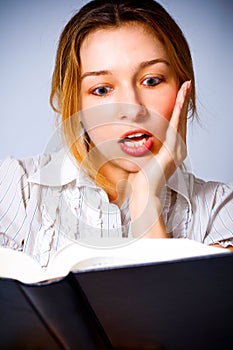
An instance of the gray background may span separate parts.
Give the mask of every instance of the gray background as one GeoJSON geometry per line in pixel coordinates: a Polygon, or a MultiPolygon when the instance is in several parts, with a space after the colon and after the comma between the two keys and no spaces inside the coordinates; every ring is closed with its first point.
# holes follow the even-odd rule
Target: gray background
{"type": "MultiPolygon", "coordinates": [[[[48,103],[50,84],[58,38],[63,27],[76,10],[87,1],[75,0],[17,0],[0,0],[0,134],[0,159],[10,155],[17,157],[25,157],[43,152],[54,130],[56,121],[55,116],[48,103]]],[[[233,42],[232,38],[233,28],[233,0],[162,0],[161,3],[180,25],[190,45],[194,62],[194,68],[196,73],[198,108],[200,123],[196,122],[189,123],[188,138],[188,147],[193,171],[198,176],[207,180],[211,179],[227,182],[233,182],[232,144],[233,114],[232,108],[233,96],[233,42]]]]}

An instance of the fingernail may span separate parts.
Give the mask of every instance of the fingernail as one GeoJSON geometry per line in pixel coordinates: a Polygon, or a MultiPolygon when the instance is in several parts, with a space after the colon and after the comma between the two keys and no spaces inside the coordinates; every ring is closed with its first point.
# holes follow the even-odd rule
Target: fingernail
{"type": "Polygon", "coordinates": [[[183,95],[184,97],[191,92],[192,87],[191,80],[186,82],[185,83],[184,90],[183,91],[183,95]]]}
{"type": "Polygon", "coordinates": [[[187,92],[190,92],[192,88],[192,81],[191,80],[187,82],[187,92]]]}

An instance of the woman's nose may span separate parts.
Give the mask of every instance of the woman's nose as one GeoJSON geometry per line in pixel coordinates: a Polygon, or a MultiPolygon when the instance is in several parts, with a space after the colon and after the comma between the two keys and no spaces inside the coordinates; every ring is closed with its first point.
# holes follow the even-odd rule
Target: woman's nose
{"type": "Polygon", "coordinates": [[[133,88],[129,89],[128,87],[128,89],[124,91],[122,95],[119,99],[118,110],[118,119],[128,121],[126,120],[133,122],[139,122],[142,120],[144,120],[148,113],[147,109],[139,93],[136,89],[137,88],[133,88]]]}

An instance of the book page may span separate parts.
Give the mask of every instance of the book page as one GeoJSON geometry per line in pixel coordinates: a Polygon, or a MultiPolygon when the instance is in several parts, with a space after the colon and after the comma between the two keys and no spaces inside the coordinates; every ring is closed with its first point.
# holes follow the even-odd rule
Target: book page
{"type": "Polygon", "coordinates": [[[101,239],[102,245],[100,249],[97,241],[96,245],[97,249],[93,247],[94,241],[91,241],[91,246],[85,241],[71,244],[65,247],[60,251],[56,253],[51,261],[50,268],[55,270],[64,268],[63,269],[65,273],[64,258],[66,255],[66,263],[70,270],[88,270],[105,267],[112,267],[130,265],[137,265],[155,262],[161,262],[200,256],[206,256],[214,254],[219,254],[230,253],[227,249],[218,248],[205,245],[198,242],[186,239],[176,239],[139,239],[135,240],[123,239],[101,239]],[[120,241],[119,245],[115,244],[120,241]]]}
{"type": "Polygon", "coordinates": [[[38,263],[29,256],[21,252],[8,248],[0,247],[0,277],[15,279],[27,283],[35,283],[41,280],[45,280],[44,272],[38,263]]]}
{"type": "Polygon", "coordinates": [[[0,248],[0,277],[5,277],[17,279],[25,283],[34,283],[64,277],[72,270],[88,270],[109,267],[116,267],[145,264],[146,263],[168,261],[193,257],[229,253],[228,249],[223,249],[209,246],[193,241],[186,239],[176,239],[139,239],[135,240],[125,239],[103,239],[96,241],[80,241],[80,243],[71,243],[64,247],[53,255],[47,269],[42,269],[37,262],[30,257],[23,253],[6,248],[0,248]]]}

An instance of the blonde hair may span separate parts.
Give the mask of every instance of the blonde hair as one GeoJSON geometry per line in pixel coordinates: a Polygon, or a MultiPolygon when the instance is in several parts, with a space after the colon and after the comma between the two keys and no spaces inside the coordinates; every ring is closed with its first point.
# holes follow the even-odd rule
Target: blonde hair
{"type": "Polygon", "coordinates": [[[196,115],[195,90],[195,82],[191,54],[186,40],[180,28],[173,19],[161,5],[155,1],[151,0],[143,0],[139,1],[129,0],[93,0],[81,8],[79,12],[72,17],[65,27],[61,34],[57,51],[55,67],[53,74],[50,101],[52,108],[62,116],[63,130],[67,142],[74,156],[80,165],[84,166],[87,173],[96,183],[107,191],[111,188],[111,184],[103,177],[89,160],[88,155],[90,147],[90,141],[87,134],[82,137],[77,137],[81,131],[81,124],[78,116],[79,108],[80,80],[81,76],[80,49],[82,42],[89,33],[101,28],[109,28],[118,27],[125,23],[134,22],[139,22],[147,26],[163,44],[167,52],[169,60],[178,78],[180,87],[185,80],[192,80],[192,89],[189,108],[190,116],[196,115]]]}

